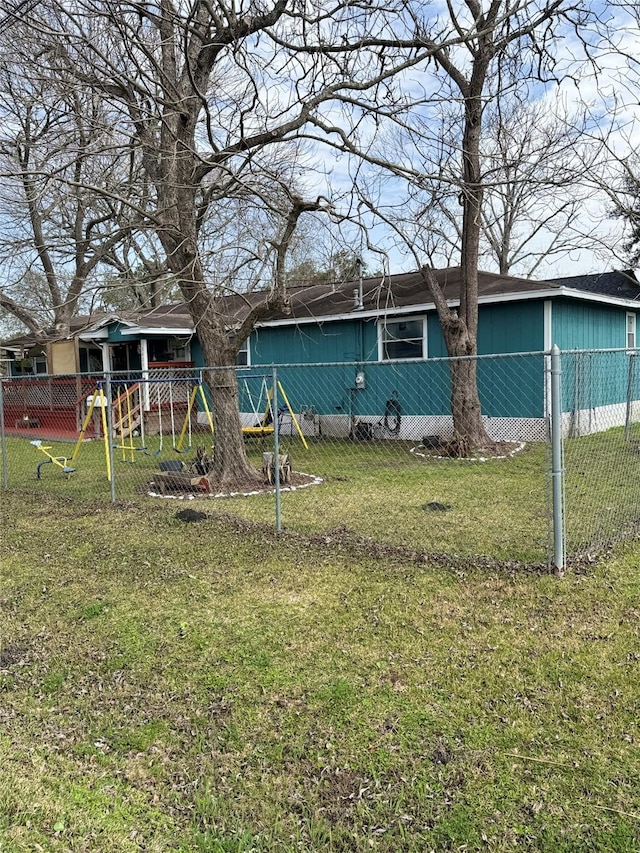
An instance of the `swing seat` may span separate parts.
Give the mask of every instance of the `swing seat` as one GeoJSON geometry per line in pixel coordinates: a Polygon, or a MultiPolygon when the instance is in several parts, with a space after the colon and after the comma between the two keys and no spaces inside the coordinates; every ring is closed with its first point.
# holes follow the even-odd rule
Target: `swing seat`
{"type": "MultiPolygon", "coordinates": [[[[274,434],[275,430],[270,404],[264,415],[262,422],[250,427],[242,427],[243,436],[251,437],[263,437],[274,434]]],[[[287,411],[287,406],[281,406],[278,410],[278,428],[280,429],[283,416],[287,411]]]]}
{"type": "Polygon", "coordinates": [[[75,467],[70,467],[65,465],[63,468],[63,474],[68,475],[75,473],[76,469],[75,467]]]}
{"type": "Polygon", "coordinates": [[[273,435],[276,429],[280,431],[283,417],[288,414],[299,435],[304,447],[308,450],[308,446],[290,403],[280,382],[277,383],[277,388],[283,403],[274,411],[273,401],[275,396],[274,389],[267,389],[266,382],[263,376],[260,403],[265,392],[266,396],[266,405],[263,415],[259,413],[258,406],[253,401],[245,378],[244,385],[247,397],[256,419],[254,426],[242,427],[243,437],[249,438],[253,437],[262,438],[273,435]]]}
{"type": "Polygon", "coordinates": [[[250,437],[262,437],[274,434],[274,427],[273,424],[261,426],[261,425],[250,427],[243,427],[242,429],[243,435],[250,437]]]}

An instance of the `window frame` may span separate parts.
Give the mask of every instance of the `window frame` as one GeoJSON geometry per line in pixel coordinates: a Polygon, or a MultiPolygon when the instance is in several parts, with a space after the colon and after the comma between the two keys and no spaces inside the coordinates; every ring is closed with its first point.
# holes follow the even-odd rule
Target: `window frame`
{"type": "Polygon", "coordinates": [[[251,366],[251,358],[250,337],[248,337],[243,344],[239,349],[236,355],[236,359],[235,363],[237,367],[247,367],[251,366]],[[246,352],[246,362],[242,363],[239,362],[238,359],[241,354],[246,352]]]}
{"type": "Polygon", "coordinates": [[[170,356],[170,361],[181,362],[187,362],[191,361],[191,338],[184,340],[180,338],[172,337],[167,338],[167,351],[170,356]]]}
{"type": "MultiPolygon", "coordinates": [[[[382,318],[378,319],[378,361],[386,363],[401,363],[405,361],[418,360],[426,360],[428,351],[427,346],[427,315],[421,314],[417,315],[397,316],[382,318]],[[420,322],[422,326],[422,355],[420,356],[405,358],[395,358],[385,357],[385,344],[389,342],[385,340],[385,331],[389,325],[404,323],[409,322],[420,322]]],[[[417,341],[417,338],[407,338],[404,340],[417,341]]],[[[396,340],[402,340],[400,337],[396,340]]]]}
{"type": "Polygon", "coordinates": [[[625,346],[627,350],[634,350],[638,347],[637,334],[637,316],[635,312],[626,312],[625,321],[625,346]],[[630,337],[631,335],[634,343],[630,343],[630,337]],[[630,331],[630,319],[632,328],[630,331]]]}

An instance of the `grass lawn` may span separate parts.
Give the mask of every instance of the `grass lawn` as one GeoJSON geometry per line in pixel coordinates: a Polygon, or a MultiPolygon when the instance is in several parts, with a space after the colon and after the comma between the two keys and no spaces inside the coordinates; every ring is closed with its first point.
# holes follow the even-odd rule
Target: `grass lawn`
{"type": "MultiPolygon", "coordinates": [[[[410,452],[411,445],[404,442],[353,442],[342,440],[310,440],[307,451],[297,439],[282,438],[282,449],[291,454],[294,469],[323,477],[322,485],[282,494],[282,522],[285,528],[307,534],[323,533],[347,526],[352,533],[393,544],[464,557],[484,555],[497,559],[546,562],[548,541],[547,522],[547,447],[534,442],[512,458],[473,462],[455,459],[425,458],[410,452]]],[[[624,441],[624,431],[620,427],[601,434],[565,441],[567,552],[584,551],[616,539],[640,518],[640,454],[635,446],[624,441]]],[[[35,480],[36,467],[45,457],[25,439],[7,439],[9,486],[44,494],[110,501],[110,485],[106,476],[104,443],[90,442],[82,445],[74,474],[67,479],[59,468],[47,463],[42,468],[40,481],[35,480]]],[[[194,436],[194,450],[180,456],[173,451],[167,435],[160,454],[157,436],[147,438],[148,453],[135,452],[133,464],[120,450],[115,453],[115,490],[118,498],[149,502],[146,493],[162,459],[193,460],[197,443],[210,444],[209,434],[194,436]]],[[[272,493],[256,497],[225,499],[224,510],[253,521],[275,524],[275,502],[272,493]]],[[[260,468],[263,446],[257,440],[246,444],[253,463],[260,468]]],[[[53,454],[72,454],[72,446],[53,442],[53,454]]],[[[210,508],[213,501],[198,502],[210,508]]]]}
{"type": "MultiPolygon", "coordinates": [[[[483,554],[498,558],[545,562],[547,542],[545,494],[545,446],[536,443],[513,459],[474,463],[458,460],[425,459],[411,454],[407,443],[387,442],[377,445],[365,442],[331,441],[310,442],[306,451],[297,440],[283,439],[283,450],[291,454],[294,469],[322,477],[323,484],[282,495],[282,522],[285,527],[308,535],[346,526],[355,533],[395,544],[441,553],[468,555],[483,554]],[[448,507],[443,511],[429,511],[433,503],[448,507]]],[[[110,485],[106,476],[105,454],[102,442],[85,443],[79,454],[76,473],[67,479],[60,469],[48,463],[42,468],[40,481],[35,480],[36,465],[45,458],[24,439],[8,439],[9,486],[31,490],[35,493],[110,500],[110,485]]],[[[162,455],[135,454],[135,463],[123,462],[121,452],[115,454],[115,488],[118,499],[154,500],[144,497],[161,459],[193,459],[194,452],[177,456],[166,437],[162,455]]],[[[272,493],[257,497],[224,499],[224,510],[252,520],[275,525],[275,502],[272,493]]],[[[246,445],[253,463],[260,468],[263,447],[257,440],[246,445]]],[[[72,454],[71,445],[56,443],[53,453],[72,454]]],[[[148,440],[150,451],[156,449],[157,438],[148,440]]],[[[211,437],[204,435],[199,440],[207,445],[211,437]]]]}
{"type": "Polygon", "coordinates": [[[382,559],[299,533],[276,536],[270,528],[219,514],[231,504],[207,503],[208,519],[191,525],[176,518],[177,502],[125,501],[110,507],[83,498],[24,490],[3,495],[0,598],[0,852],[35,851],[165,851],[221,853],[259,851],[435,851],[459,850],[638,851],[640,847],[640,774],[638,716],[640,705],[640,542],[628,541],[605,563],[557,578],[547,574],[451,568],[389,556],[382,559]]]}

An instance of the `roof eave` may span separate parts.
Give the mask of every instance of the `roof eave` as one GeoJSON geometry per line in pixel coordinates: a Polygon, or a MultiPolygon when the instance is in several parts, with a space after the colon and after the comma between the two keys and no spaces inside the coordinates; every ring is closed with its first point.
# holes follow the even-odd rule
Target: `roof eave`
{"type": "Polygon", "coordinates": [[[136,334],[148,335],[181,336],[192,336],[196,333],[193,327],[164,327],[158,328],[142,327],[138,327],[135,331],[136,334]]]}
{"type": "MultiPolygon", "coordinates": [[[[561,297],[572,298],[618,306],[640,309],[640,301],[582,291],[576,289],[556,286],[538,290],[480,296],[478,300],[478,305],[496,304],[521,301],[542,300],[561,297]]],[[[389,316],[401,316],[436,310],[435,302],[420,303],[399,307],[390,307],[385,310],[373,309],[366,310],[356,309],[343,313],[299,317],[291,317],[267,321],[257,324],[261,327],[274,327],[359,319],[377,319],[389,316]]],[[[449,307],[454,308],[459,306],[459,300],[446,300],[449,307]]]]}
{"type": "Polygon", "coordinates": [[[633,308],[640,311],[640,295],[636,298],[628,298],[611,296],[606,294],[599,294],[566,287],[560,287],[561,295],[566,297],[589,301],[593,301],[622,307],[633,308]]]}
{"type": "MultiPolygon", "coordinates": [[[[385,310],[375,309],[355,309],[343,313],[301,317],[299,316],[260,322],[259,327],[273,327],[335,321],[340,321],[358,319],[376,319],[387,316],[400,316],[435,310],[435,302],[417,303],[400,307],[390,307],[385,310]]],[[[519,301],[526,299],[542,299],[559,295],[559,288],[517,293],[510,293],[479,297],[478,304],[519,301]]],[[[460,303],[459,299],[447,300],[448,306],[452,308],[458,307],[460,303]]]]}

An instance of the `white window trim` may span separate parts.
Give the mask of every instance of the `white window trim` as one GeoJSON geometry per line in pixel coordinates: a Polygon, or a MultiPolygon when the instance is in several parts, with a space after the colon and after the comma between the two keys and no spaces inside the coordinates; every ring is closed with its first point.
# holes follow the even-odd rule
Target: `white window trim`
{"type": "Polygon", "coordinates": [[[378,320],[378,361],[385,363],[401,363],[411,359],[394,359],[384,358],[384,345],[383,332],[387,324],[415,321],[422,322],[422,348],[423,352],[422,359],[426,361],[428,352],[427,345],[427,315],[398,316],[398,317],[394,316],[382,318],[378,320]]]}
{"type": "Polygon", "coordinates": [[[637,315],[633,312],[627,312],[625,319],[625,347],[628,349],[636,349],[638,345],[637,334],[637,315]],[[629,330],[629,320],[632,320],[631,326],[632,326],[633,344],[631,347],[628,342],[629,330]]]}
{"type": "Polygon", "coordinates": [[[248,337],[238,351],[236,358],[241,352],[246,351],[247,357],[246,365],[238,365],[241,366],[251,366],[251,356],[250,337],[248,337]]]}

